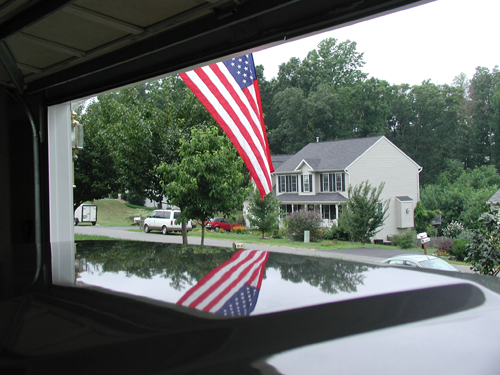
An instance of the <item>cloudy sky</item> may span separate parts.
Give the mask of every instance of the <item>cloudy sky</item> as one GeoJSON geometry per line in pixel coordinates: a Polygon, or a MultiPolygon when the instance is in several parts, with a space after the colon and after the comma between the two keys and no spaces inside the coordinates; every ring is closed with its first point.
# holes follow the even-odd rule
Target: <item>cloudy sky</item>
{"type": "Polygon", "coordinates": [[[279,65],[292,57],[305,58],[308,52],[316,48],[319,42],[328,37],[333,37],[341,41],[349,40],[357,42],[357,51],[364,53],[365,64],[362,70],[372,77],[386,80],[392,84],[408,83],[412,85],[418,84],[427,79],[436,84],[451,84],[454,77],[463,72],[471,79],[477,66],[484,66],[491,70],[496,65],[500,65],[500,50],[499,46],[500,26],[498,19],[500,12],[500,0],[438,0],[429,3],[306,38],[254,53],[255,64],[264,66],[267,81],[277,74],[279,65]]]}

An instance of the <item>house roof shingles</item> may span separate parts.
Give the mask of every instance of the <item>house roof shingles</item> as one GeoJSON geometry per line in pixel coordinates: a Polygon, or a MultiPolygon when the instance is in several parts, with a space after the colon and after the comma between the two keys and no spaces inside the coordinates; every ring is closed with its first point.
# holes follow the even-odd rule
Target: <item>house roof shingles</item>
{"type": "Polygon", "coordinates": [[[281,202],[290,204],[293,203],[317,203],[315,204],[321,203],[332,204],[333,202],[338,203],[342,203],[347,201],[347,199],[339,193],[322,193],[314,195],[301,195],[290,193],[291,194],[286,194],[282,194],[275,197],[281,201],[281,202]]]}
{"type": "Polygon", "coordinates": [[[500,190],[498,190],[486,203],[493,204],[497,205],[496,204],[500,203],[500,190]]]}
{"type": "Polygon", "coordinates": [[[316,171],[323,171],[344,170],[367,150],[380,140],[383,136],[359,138],[344,140],[310,143],[294,155],[289,156],[281,165],[275,165],[275,173],[287,173],[294,172],[303,159],[316,171]]]}

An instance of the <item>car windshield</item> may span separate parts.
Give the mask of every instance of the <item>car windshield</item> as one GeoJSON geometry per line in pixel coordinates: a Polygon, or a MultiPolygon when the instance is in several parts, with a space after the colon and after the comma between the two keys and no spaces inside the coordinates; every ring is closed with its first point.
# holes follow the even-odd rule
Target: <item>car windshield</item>
{"type": "Polygon", "coordinates": [[[453,271],[457,271],[455,268],[442,259],[437,258],[435,259],[426,260],[419,263],[425,268],[434,269],[453,271]]]}

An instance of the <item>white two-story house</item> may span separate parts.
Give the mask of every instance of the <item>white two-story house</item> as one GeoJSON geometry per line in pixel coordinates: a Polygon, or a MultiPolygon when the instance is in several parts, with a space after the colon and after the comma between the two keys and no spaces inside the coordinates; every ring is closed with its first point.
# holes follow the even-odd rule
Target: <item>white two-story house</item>
{"type": "Polygon", "coordinates": [[[414,227],[413,214],[415,206],[419,199],[419,174],[422,168],[385,137],[373,137],[334,141],[310,143],[294,155],[276,155],[272,157],[274,167],[273,184],[276,196],[282,203],[282,209],[289,213],[301,209],[314,210],[322,215],[325,226],[335,225],[342,205],[347,202],[349,185],[355,186],[366,180],[374,187],[378,187],[382,181],[386,184],[380,198],[385,201],[389,198],[390,206],[387,218],[381,231],[373,239],[387,241],[389,236],[414,227]]]}

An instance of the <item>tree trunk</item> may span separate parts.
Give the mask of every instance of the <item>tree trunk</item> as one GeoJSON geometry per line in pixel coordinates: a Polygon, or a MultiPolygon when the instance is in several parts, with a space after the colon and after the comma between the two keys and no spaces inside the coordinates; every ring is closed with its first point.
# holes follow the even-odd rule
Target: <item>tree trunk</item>
{"type": "Polygon", "coordinates": [[[187,230],[186,223],[184,222],[182,222],[182,235],[183,245],[188,245],[187,230]]]}
{"type": "Polygon", "coordinates": [[[206,221],[202,221],[202,231],[201,242],[201,246],[204,246],[204,241],[205,229],[204,222],[206,221]]]}

